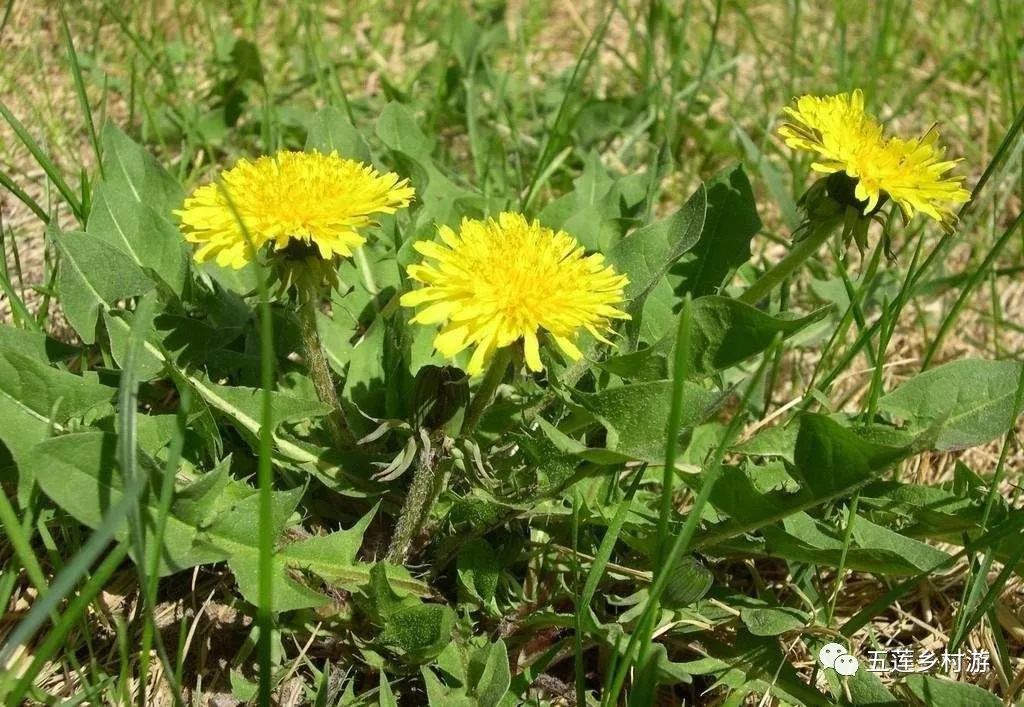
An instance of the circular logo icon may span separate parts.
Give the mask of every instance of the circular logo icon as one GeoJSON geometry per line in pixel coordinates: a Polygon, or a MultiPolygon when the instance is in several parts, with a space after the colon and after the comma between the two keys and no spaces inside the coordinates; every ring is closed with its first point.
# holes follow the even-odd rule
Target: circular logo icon
{"type": "Polygon", "coordinates": [[[836,659],[847,654],[847,649],[842,645],[838,643],[828,643],[821,648],[818,655],[819,663],[826,668],[835,668],[836,659]]]}
{"type": "Polygon", "coordinates": [[[840,675],[849,677],[855,675],[859,668],[859,661],[853,656],[847,653],[839,656],[834,661],[834,670],[840,675]]]}

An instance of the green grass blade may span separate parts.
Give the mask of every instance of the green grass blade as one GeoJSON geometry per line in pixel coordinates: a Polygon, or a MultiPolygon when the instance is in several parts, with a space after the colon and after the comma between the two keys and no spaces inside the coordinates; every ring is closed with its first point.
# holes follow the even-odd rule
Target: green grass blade
{"type": "Polygon", "coordinates": [[[31,664],[15,685],[11,693],[7,696],[8,704],[22,704],[23,697],[46,662],[63,646],[65,638],[72,627],[80,618],[94,598],[103,588],[115,570],[128,555],[127,544],[122,543],[116,546],[104,559],[89,579],[78,592],[61,616],[59,621],[39,646],[34,649],[34,657],[31,664]]]}
{"type": "MultiPolygon", "coordinates": [[[[0,290],[7,299],[11,309],[11,315],[15,326],[25,326],[35,331],[40,331],[40,327],[12,282],[11,276],[7,261],[7,237],[3,229],[2,219],[0,222],[0,259],[0,290]]],[[[16,271],[20,279],[21,272],[17,241],[12,240],[11,244],[16,271]]]]}
{"type": "Polygon", "coordinates": [[[920,586],[921,582],[930,576],[947,570],[966,557],[970,557],[984,549],[995,546],[999,541],[1021,532],[1024,527],[1024,513],[1019,513],[1012,516],[998,527],[980,536],[975,540],[964,545],[962,549],[937,563],[899,583],[863,608],[844,623],[840,630],[840,634],[848,638],[864,627],[876,616],[885,611],[907,594],[920,586]]]}
{"type": "Polygon", "coordinates": [[[103,170],[101,149],[82,74],[77,52],[71,34],[64,7],[64,2],[59,2],[58,7],[60,17],[62,34],[71,68],[76,94],[86,125],[90,141],[94,151],[97,165],[102,176],[103,170]]]}
{"type": "Polygon", "coordinates": [[[0,492],[0,525],[3,529],[15,555],[21,563],[29,579],[40,595],[44,594],[49,587],[39,561],[32,549],[30,539],[18,519],[17,514],[5,492],[0,492]]]}
{"type": "Polygon", "coordinates": [[[612,5],[601,23],[590,36],[575,65],[567,87],[563,95],[551,126],[545,132],[545,138],[529,185],[522,198],[522,207],[525,211],[531,203],[540,185],[545,174],[549,174],[550,163],[554,155],[563,149],[563,144],[567,135],[567,128],[564,124],[569,114],[569,106],[575,91],[580,90],[580,85],[585,79],[594,64],[608,27],[617,9],[612,5]]]}
{"type": "Polygon", "coordinates": [[[69,205],[77,220],[84,226],[86,215],[81,201],[64,179],[60,171],[51,159],[21,123],[11,112],[4,102],[0,99],[0,116],[5,120],[45,173],[48,179],[52,182],[69,205]]]}
{"type": "MultiPolygon", "coordinates": [[[[140,692],[148,682],[149,656],[154,637],[159,640],[153,611],[157,602],[160,557],[174,493],[174,481],[181,459],[187,427],[187,420],[190,407],[190,392],[186,388],[182,392],[177,417],[177,424],[170,442],[161,485],[158,510],[152,537],[147,543],[146,556],[148,565],[146,577],[148,581],[144,589],[144,596],[147,606],[147,620],[143,627],[142,648],[140,655],[140,692]]],[[[182,691],[177,683],[175,669],[161,644],[159,649],[164,662],[165,676],[172,682],[171,691],[176,703],[180,703],[182,691]]]]}
{"type": "MultiPolygon", "coordinates": [[[[965,587],[964,593],[950,640],[950,650],[957,650],[973,626],[982,619],[987,610],[1001,593],[1010,574],[1002,575],[1006,570],[1015,571],[1019,555],[1011,562],[1006,563],[999,577],[991,586],[985,600],[978,604],[980,593],[987,579],[992,560],[993,560],[991,547],[980,560],[965,587]],[[995,595],[991,602],[985,603],[994,591],[995,595]]],[[[980,528],[983,532],[988,529],[992,509],[1005,472],[1007,459],[1016,437],[1016,422],[1024,405],[1024,368],[1022,368],[1015,395],[1010,425],[1004,438],[996,468],[993,474],[986,497],[980,528]]]]}
{"type": "Polygon", "coordinates": [[[665,571],[664,565],[670,545],[669,520],[671,512],[679,442],[679,431],[682,424],[685,382],[689,375],[689,367],[692,333],[692,302],[688,293],[683,301],[678,323],[673,370],[673,385],[665,451],[665,461],[662,478],[661,499],[657,530],[659,543],[658,550],[658,565],[665,571]]]}
{"type": "MultiPolygon", "coordinates": [[[[655,576],[648,595],[648,602],[626,647],[623,658],[612,675],[602,699],[604,705],[613,705],[617,703],[629,670],[635,665],[643,666],[650,643],[655,621],[660,612],[660,598],[668,586],[668,579],[673,574],[669,570],[674,567],[688,549],[699,525],[703,511],[722,472],[722,462],[729,447],[739,431],[743,417],[741,412],[732,417],[705,470],[701,486],[680,532],[676,537],[660,572],[655,576]]],[[[766,371],[772,359],[771,350],[763,356],[756,372],[747,385],[737,409],[741,411],[745,409],[766,371]]],[[[649,671],[646,675],[651,680],[657,676],[649,671]]],[[[648,694],[653,694],[648,686],[648,694]]]]}
{"type": "Polygon", "coordinates": [[[978,285],[987,277],[994,262],[1009,242],[1024,218],[1024,212],[1020,212],[1011,224],[989,250],[981,264],[971,270],[971,274],[968,280],[961,290],[952,308],[946,314],[938,330],[929,345],[923,358],[921,370],[926,370],[939,350],[944,339],[956,322],[964,307],[978,285]]]}
{"type": "Polygon", "coordinates": [[[44,209],[39,205],[37,201],[20,188],[9,175],[0,169],[0,185],[9,191],[20,201],[24,204],[45,224],[49,224],[51,218],[44,209]]]}
{"type": "Polygon", "coordinates": [[[275,442],[273,430],[273,392],[275,376],[275,366],[273,338],[274,334],[271,306],[271,294],[267,283],[266,272],[244,220],[240,217],[229,192],[218,181],[218,188],[225,198],[243,234],[253,262],[259,263],[260,271],[256,278],[259,307],[261,406],[257,484],[259,497],[258,542],[258,602],[257,613],[258,643],[257,648],[259,672],[258,700],[261,707],[270,707],[273,686],[272,665],[272,641],[273,619],[272,613],[274,532],[272,515],[273,457],[275,442]]]}
{"type": "Polygon", "coordinates": [[[646,471],[646,464],[635,471],[633,479],[625,494],[616,507],[615,513],[607,528],[588,572],[583,589],[575,602],[576,660],[576,680],[577,704],[586,704],[584,689],[582,638],[585,633],[586,618],[592,602],[625,522],[633,499],[646,471]]]}

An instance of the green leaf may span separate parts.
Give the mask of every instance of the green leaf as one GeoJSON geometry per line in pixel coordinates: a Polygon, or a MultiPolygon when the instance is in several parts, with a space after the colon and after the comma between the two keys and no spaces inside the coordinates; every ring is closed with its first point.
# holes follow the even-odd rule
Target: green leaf
{"type": "Polygon", "coordinates": [[[178,228],[171,220],[173,210],[181,207],[184,196],[182,186],[146,151],[109,121],[103,128],[103,179],[94,187],[92,204],[86,230],[91,236],[112,246],[131,259],[140,268],[163,282],[178,296],[182,294],[188,275],[188,248],[178,228]]]}
{"type": "MultiPolygon", "coordinates": [[[[718,296],[705,296],[692,301],[692,329],[690,350],[691,356],[687,369],[692,377],[703,377],[718,371],[727,369],[767,349],[779,334],[787,338],[825,317],[832,308],[826,307],[800,318],[782,316],[774,317],[758,309],[734,299],[718,296]]],[[[628,379],[643,378],[658,374],[663,377],[668,374],[669,362],[674,355],[675,333],[670,333],[651,346],[634,352],[608,358],[599,364],[604,369],[628,379]]]]}
{"type": "MultiPolygon", "coordinates": [[[[275,427],[286,422],[319,417],[330,413],[330,407],[318,399],[302,398],[284,392],[272,391],[273,409],[273,420],[275,427]]],[[[244,412],[254,417],[258,417],[259,413],[260,397],[263,393],[260,389],[241,386],[229,386],[206,382],[206,388],[230,407],[244,412]]]]}
{"type": "Polygon", "coordinates": [[[740,617],[750,633],[756,636],[774,636],[803,628],[808,624],[808,618],[805,612],[789,607],[748,607],[741,610],[740,617]]]}
{"type": "Polygon", "coordinates": [[[108,121],[103,128],[103,153],[104,176],[106,182],[122,190],[126,190],[137,203],[149,205],[159,213],[169,216],[171,210],[181,207],[184,195],[181,185],[144,149],[132,140],[114,124],[108,121]]]}
{"type": "Polygon", "coordinates": [[[379,707],[399,707],[386,675],[382,670],[379,675],[379,707]]]}
{"type": "MultiPolygon", "coordinates": [[[[776,525],[762,529],[763,544],[734,541],[729,546],[736,552],[746,552],[755,556],[766,554],[796,562],[804,562],[837,567],[842,564],[849,569],[892,576],[913,575],[921,571],[920,565],[927,563],[931,557],[931,568],[947,557],[943,553],[933,554],[928,550],[920,552],[921,543],[905,538],[888,538],[876,543],[868,530],[860,543],[855,542],[847,549],[844,560],[842,529],[831,523],[822,522],[803,512],[796,512],[783,519],[781,528],[776,525]],[[900,546],[900,539],[908,542],[908,557],[891,548],[900,546]]],[[[857,523],[868,522],[858,516],[857,523]]]]}
{"type": "MultiPolygon", "coordinates": [[[[392,325],[385,317],[379,316],[374,319],[365,333],[348,352],[348,365],[341,394],[344,399],[366,414],[376,418],[387,417],[386,397],[389,359],[388,350],[394,337],[392,325]]],[[[357,419],[356,424],[364,424],[366,429],[355,429],[357,435],[365,434],[375,427],[369,420],[361,421],[357,419]]]]}
{"type": "Polygon", "coordinates": [[[499,639],[484,650],[485,659],[478,677],[474,680],[474,674],[478,672],[475,668],[479,664],[479,660],[471,661],[469,675],[470,681],[475,684],[474,690],[478,707],[497,707],[508,692],[511,682],[511,674],[507,649],[503,641],[499,639]]]}
{"type": "Polygon", "coordinates": [[[373,622],[379,626],[383,626],[389,617],[406,608],[417,606],[421,604],[409,592],[395,586],[385,564],[379,562],[369,569],[366,583],[360,588],[357,600],[373,622]]]}
{"type": "MultiPolygon", "coordinates": [[[[171,360],[152,342],[146,341],[144,345],[144,356],[165,362],[176,384],[190,388],[208,407],[223,414],[250,440],[258,438],[261,427],[257,410],[253,406],[253,397],[251,393],[238,399],[237,395],[221,393],[220,387],[189,373],[171,360]]],[[[313,473],[340,492],[355,495],[364,495],[367,488],[377,490],[377,486],[362,476],[350,473],[330,450],[299,442],[274,433],[275,461],[313,473]]],[[[117,335],[124,337],[129,325],[122,317],[110,317],[106,320],[109,326],[122,329],[117,335]]],[[[211,423],[211,433],[216,436],[216,428],[211,423]]]]}
{"type": "MultiPolygon", "coordinates": [[[[286,545],[286,554],[289,559],[296,562],[307,562],[313,564],[320,562],[325,558],[342,566],[354,563],[363,541],[363,537],[378,508],[375,506],[349,529],[336,531],[327,535],[315,536],[286,545]]],[[[326,566],[322,569],[328,577],[332,569],[326,566]]]]}
{"type": "MultiPolygon", "coordinates": [[[[433,237],[437,224],[455,225],[463,216],[475,213],[482,213],[484,204],[480,195],[456,183],[436,165],[432,157],[434,142],[424,134],[418,121],[404,105],[392,101],[383,108],[376,124],[376,132],[381,141],[398,159],[404,169],[403,176],[410,177],[417,190],[417,201],[420,207],[416,212],[414,234],[433,237]]],[[[408,238],[399,256],[403,265],[408,263],[402,258],[410,251],[414,238],[408,238]]]]}
{"type": "Polygon", "coordinates": [[[662,605],[671,609],[681,609],[692,605],[704,596],[710,589],[714,580],[712,573],[702,563],[692,556],[684,556],[676,563],[671,572],[668,583],[661,600],[662,605]]]}
{"type": "MultiPolygon", "coordinates": [[[[119,366],[123,366],[128,349],[133,313],[122,310],[103,310],[102,317],[107,333],[112,357],[119,366]]],[[[163,371],[165,362],[163,358],[153,354],[147,347],[139,347],[135,360],[135,370],[139,380],[145,381],[154,379],[163,371]]],[[[156,338],[151,327],[144,335],[145,340],[152,341],[156,338]]]]}
{"type": "MultiPolygon", "coordinates": [[[[122,480],[116,458],[116,436],[101,432],[90,431],[59,436],[43,441],[32,450],[26,465],[44,492],[59,506],[84,525],[94,528],[100,524],[107,510],[121,500],[123,491],[122,480]]],[[[195,565],[223,560],[226,553],[200,540],[200,527],[183,520],[175,509],[167,518],[160,572],[166,574],[195,565]]],[[[215,515],[214,504],[227,483],[226,467],[200,478],[193,486],[186,488],[183,496],[194,517],[215,515]]],[[[150,529],[157,512],[154,499],[150,496],[143,499],[142,520],[150,529]]],[[[119,539],[126,537],[128,529],[125,523],[117,535],[119,539]]]]}
{"type": "Polygon", "coordinates": [[[382,630],[377,639],[378,643],[397,653],[402,660],[411,664],[419,664],[437,656],[446,648],[450,651],[456,617],[451,608],[444,604],[428,604],[419,600],[415,595],[424,596],[422,591],[413,592],[407,580],[404,568],[396,568],[379,563],[370,569],[366,581],[355,596],[357,602],[373,623],[382,630]]]}
{"type": "Polygon", "coordinates": [[[922,674],[915,674],[906,676],[906,684],[915,697],[925,705],[942,705],[942,707],[999,707],[1004,704],[1002,700],[989,691],[977,686],[962,682],[949,680],[922,674]]]}
{"type": "MultiPolygon", "coordinates": [[[[955,469],[956,480],[937,486],[906,484],[891,481],[878,481],[865,488],[861,497],[862,503],[891,513],[910,522],[905,529],[905,534],[917,537],[946,538],[953,542],[962,541],[964,531],[971,531],[981,527],[987,493],[987,485],[976,483],[966,475],[974,475],[961,462],[955,469]]],[[[1006,501],[996,497],[988,513],[990,525],[997,525],[1006,519],[1008,510],[1006,501]]]]}
{"type": "Polygon", "coordinates": [[[50,337],[43,333],[0,324],[0,351],[9,351],[19,353],[25,356],[43,361],[53,362],[66,360],[80,353],[81,349],[50,337]]]}
{"type": "Polygon", "coordinates": [[[317,150],[324,153],[337,152],[340,156],[369,164],[372,159],[368,144],[352,124],[344,111],[334,106],[325,106],[316,113],[308,129],[305,150],[317,150]]]}
{"type": "Polygon", "coordinates": [[[1023,364],[1017,361],[993,361],[966,359],[951,362],[916,375],[879,400],[879,408],[907,421],[911,430],[916,432],[938,425],[935,450],[945,451],[961,449],[982,444],[1003,434],[1011,427],[1014,402],[1023,364]]]}
{"type": "MultiPolygon", "coordinates": [[[[250,493],[237,501],[228,512],[218,514],[203,531],[210,535],[217,547],[224,550],[228,564],[235,577],[241,595],[255,605],[258,601],[259,554],[257,544],[260,518],[258,493],[250,493]]],[[[295,576],[285,556],[286,547],[275,553],[272,559],[273,611],[278,612],[318,606],[327,603],[328,598],[295,576]]],[[[282,533],[306,489],[300,487],[286,492],[275,492],[272,497],[272,525],[275,538],[282,533]]]]}
{"type": "Polygon", "coordinates": [[[929,570],[949,560],[949,554],[927,544],[873,523],[865,518],[858,516],[853,524],[852,537],[859,547],[865,550],[879,550],[891,553],[919,571],[929,570]]]}
{"type": "Polygon", "coordinates": [[[390,102],[381,111],[376,124],[377,135],[389,149],[402,154],[422,167],[428,167],[433,165],[432,153],[434,144],[421,129],[420,124],[410,112],[408,108],[400,103],[390,102]]]}
{"type": "Polygon", "coordinates": [[[564,202],[553,202],[539,214],[540,221],[553,228],[563,230],[574,236],[588,250],[607,252],[619,241],[621,234],[619,202],[620,198],[616,181],[608,174],[596,152],[590,152],[585,159],[582,174],[574,180],[574,190],[567,195],[564,202]],[[565,212],[565,218],[557,218],[562,214],[555,214],[554,209],[565,212]]]}
{"type": "MultiPolygon", "coordinates": [[[[209,406],[227,418],[254,450],[259,448],[258,440],[261,428],[260,419],[260,389],[241,386],[222,386],[191,375],[183,378],[209,406]]],[[[271,394],[273,406],[273,418],[275,446],[283,459],[299,464],[321,465],[319,454],[276,433],[281,425],[287,422],[317,418],[329,413],[330,408],[319,400],[299,397],[274,390],[271,394]]]]}
{"type": "Polygon", "coordinates": [[[625,297],[629,304],[628,311],[635,317],[640,313],[647,297],[659,282],[663,281],[671,266],[697,243],[705,223],[705,214],[707,206],[705,186],[701,184],[684,205],[667,219],[640,229],[624,238],[608,255],[608,261],[621,273],[627,275],[630,281],[625,291],[625,297]]]}
{"type": "Polygon", "coordinates": [[[147,201],[136,200],[130,190],[121,185],[105,181],[96,186],[86,231],[90,236],[111,246],[129,258],[149,275],[161,280],[173,292],[180,297],[184,289],[189,269],[186,244],[179,230],[169,219],[169,214],[158,213],[147,201]]]}
{"type": "Polygon", "coordinates": [[[430,705],[465,705],[469,707],[497,707],[507,695],[511,682],[511,674],[507,649],[502,639],[490,644],[485,637],[477,636],[465,641],[451,641],[438,655],[431,668],[423,667],[421,671],[427,690],[430,705]],[[444,683],[437,675],[444,676],[444,683]]]}
{"type": "MultiPolygon", "coordinates": [[[[290,576],[295,572],[309,573],[326,581],[333,587],[355,592],[369,581],[371,568],[380,567],[391,587],[398,587],[414,596],[429,596],[433,593],[426,584],[412,578],[404,568],[379,563],[373,565],[355,560],[355,554],[362,542],[363,534],[375,511],[372,510],[351,528],[325,536],[316,536],[284,545],[275,555],[275,577],[287,584],[288,594],[293,600],[293,607],[315,606],[325,603],[327,598],[304,583],[297,582],[290,576]]],[[[229,563],[238,576],[240,558],[244,558],[246,575],[249,580],[250,591],[244,592],[252,602],[256,596],[256,584],[257,552],[253,536],[245,538],[244,553],[237,549],[229,563]]],[[[275,589],[275,610],[287,610],[279,607],[277,589],[275,589]]],[[[243,580],[239,577],[240,587],[243,580]]]]}
{"type": "Polygon", "coordinates": [[[41,361],[16,352],[0,349],[0,398],[6,397],[29,413],[41,419],[62,425],[74,417],[79,417],[100,406],[113,400],[116,390],[98,382],[94,374],[80,376],[54,368],[41,361]]]}
{"type": "MultiPolygon", "coordinates": [[[[853,707],[904,707],[905,701],[898,700],[881,681],[880,674],[864,669],[866,661],[861,661],[861,668],[851,677],[841,677],[833,670],[823,671],[823,676],[827,681],[836,702],[853,707]]],[[[810,655],[817,655],[824,646],[832,638],[805,634],[803,638],[806,649],[810,655]]]]}
{"type": "Polygon", "coordinates": [[[63,233],[52,230],[51,235],[61,252],[62,258],[57,280],[63,310],[69,322],[85,343],[94,343],[97,316],[120,300],[147,293],[154,288],[154,283],[131,258],[106,242],[82,232],[63,233]]]}
{"type": "Polygon", "coordinates": [[[461,683],[449,686],[444,683],[435,675],[434,671],[426,666],[420,668],[426,690],[428,707],[475,707],[475,701],[465,693],[467,693],[465,686],[461,683]]]}
{"type": "Polygon", "coordinates": [[[48,366],[42,361],[12,350],[0,349],[0,439],[7,448],[19,468],[18,483],[19,497],[24,498],[31,489],[34,478],[27,464],[34,446],[51,435],[51,427],[59,431],[71,419],[81,417],[109,406],[116,394],[116,390],[99,383],[93,375],[80,376],[48,366]]]}
{"type": "Polygon", "coordinates": [[[457,558],[457,573],[461,586],[473,596],[488,602],[494,598],[501,569],[501,564],[492,546],[485,540],[481,538],[474,538],[465,543],[460,549],[457,558]]]}
{"type": "MultiPolygon", "coordinates": [[[[32,489],[33,479],[25,465],[34,446],[51,435],[51,426],[48,419],[4,394],[0,394],[0,418],[4,421],[0,426],[0,439],[19,469],[18,480],[19,498],[25,498],[27,493],[32,489]]],[[[8,457],[4,453],[0,457],[7,463],[8,457]]]]}
{"type": "Polygon", "coordinates": [[[695,375],[705,375],[728,368],[767,349],[779,333],[786,338],[826,316],[831,308],[822,308],[802,318],[773,317],[755,308],[733,299],[716,296],[708,296],[693,300],[693,329],[690,349],[692,357],[688,369],[695,375]]]}
{"type": "Polygon", "coordinates": [[[403,608],[386,618],[384,629],[379,638],[380,642],[399,651],[405,661],[416,664],[425,662],[436,656],[451,642],[456,620],[455,612],[445,604],[422,604],[403,608]]]}
{"type": "MultiPolygon", "coordinates": [[[[237,579],[241,593],[255,604],[258,560],[258,495],[255,489],[230,477],[225,463],[187,487],[175,491],[171,512],[167,517],[160,573],[167,574],[200,564],[227,560],[237,579]]],[[[108,508],[118,503],[122,495],[122,483],[116,458],[116,436],[92,431],[60,436],[43,441],[32,450],[26,463],[43,490],[54,502],[86,526],[97,527],[108,508]]],[[[370,519],[367,515],[351,529],[323,537],[309,538],[280,546],[274,557],[274,610],[281,611],[325,604],[329,599],[301,577],[304,572],[352,592],[369,582],[371,566],[353,559],[362,534],[370,519]]],[[[299,488],[274,493],[272,506],[275,535],[280,535],[285,529],[305,489],[299,488]]],[[[430,595],[429,587],[411,577],[401,568],[394,568],[387,581],[409,593],[430,595]]],[[[144,523],[151,528],[159,511],[154,492],[143,496],[142,518],[144,523]]],[[[160,470],[143,456],[144,466],[149,468],[153,488],[158,490],[160,470]]],[[[123,538],[128,529],[125,524],[116,537],[123,538]]]]}
{"type": "Polygon", "coordinates": [[[231,696],[238,700],[247,702],[255,700],[258,694],[259,688],[258,682],[246,678],[242,671],[234,667],[230,671],[231,696]]]}
{"type": "MultiPolygon", "coordinates": [[[[648,668],[654,667],[657,672],[657,680],[660,684],[669,685],[692,682],[692,677],[685,664],[674,662],[670,660],[664,643],[653,641],[647,649],[648,653],[648,668]]],[[[617,622],[604,627],[596,626],[591,629],[598,629],[604,642],[609,649],[623,656],[630,637],[617,622]]]]}
{"type": "MultiPolygon", "coordinates": [[[[184,316],[164,313],[156,317],[151,328],[146,334],[146,340],[151,346],[140,349],[136,361],[137,372],[141,380],[149,380],[160,374],[164,369],[166,362],[163,356],[153,352],[155,348],[166,353],[177,365],[195,368],[213,370],[223,349],[237,339],[244,329],[240,326],[216,326],[206,321],[184,316]]],[[[122,310],[113,310],[104,313],[103,317],[113,357],[118,364],[122,366],[128,340],[128,334],[135,313],[122,310]]],[[[225,354],[225,361],[231,361],[234,355],[240,358],[241,354],[225,354]]]]}
{"type": "Polygon", "coordinates": [[[740,631],[732,641],[724,642],[709,635],[704,645],[708,657],[680,664],[680,668],[696,675],[710,675],[717,679],[712,687],[727,687],[734,691],[753,692],[772,695],[781,703],[799,705],[827,705],[832,704],[825,696],[804,682],[780,648],[778,640],[771,637],[754,636],[740,631]]]}
{"type": "Polygon", "coordinates": [[[730,272],[749,260],[751,255],[750,242],[762,226],[749,180],[740,164],[729,170],[723,171],[707,184],[707,214],[699,240],[689,252],[693,256],[673,270],[683,277],[685,290],[696,296],[717,292],[730,272]]]}
{"type": "Polygon", "coordinates": [[[536,497],[550,496],[562,489],[571,481],[582,459],[597,464],[619,465],[632,460],[631,456],[599,448],[590,448],[565,434],[556,427],[542,418],[537,418],[537,424],[542,435],[520,433],[512,436],[519,445],[531,475],[536,477],[537,484],[536,497]]]}
{"type": "MultiPolygon", "coordinates": [[[[799,491],[791,492],[784,489],[767,493],[755,487],[746,474],[731,469],[724,473],[711,494],[710,503],[714,508],[730,517],[698,535],[694,544],[695,549],[711,547],[725,540],[769,526],[785,518],[849,494],[877,478],[879,473],[914,452],[917,446],[889,446],[870,441],[867,436],[847,429],[828,417],[807,412],[799,418],[799,428],[791,473],[799,485],[799,491]]],[[[689,485],[699,489],[700,479],[685,475],[681,478],[689,485]]]]}
{"type": "Polygon", "coordinates": [[[777,425],[763,429],[747,440],[733,446],[732,451],[743,455],[770,457],[778,457],[794,464],[794,454],[796,439],[799,426],[788,425],[777,425]]]}
{"type": "Polygon", "coordinates": [[[453,501],[447,518],[456,528],[477,528],[492,525],[501,517],[502,507],[481,492],[474,492],[467,496],[458,498],[453,501]]]}
{"type": "MultiPolygon", "coordinates": [[[[607,445],[608,449],[659,465],[664,464],[664,453],[672,391],[672,380],[663,380],[616,387],[595,393],[575,393],[582,405],[596,417],[607,430],[607,445]]],[[[684,386],[682,427],[676,434],[705,420],[721,401],[721,395],[688,381],[684,386]]]]}
{"type": "Polygon", "coordinates": [[[866,483],[879,471],[888,467],[907,456],[912,450],[905,447],[894,447],[869,441],[865,436],[848,429],[826,416],[808,413],[801,418],[794,455],[794,478],[801,482],[803,490],[821,498],[831,498],[841,496],[866,483]]]}

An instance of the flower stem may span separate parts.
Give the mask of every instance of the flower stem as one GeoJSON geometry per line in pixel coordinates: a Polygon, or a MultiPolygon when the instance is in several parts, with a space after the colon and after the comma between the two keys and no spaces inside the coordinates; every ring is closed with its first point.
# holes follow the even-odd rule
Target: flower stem
{"type": "Polygon", "coordinates": [[[785,257],[769,270],[748,289],[739,296],[739,301],[753,305],[766,296],[790,275],[825,242],[832,233],[838,222],[829,220],[821,223],[815,224],[807,237],[795,244],[785,257]]]}
{"type": "Polygon", "coordinates": [[[316,298],[306,298],[299,304],[298,315],[300,326],[300,333],[306,361],[319,399],[332,409],[327,419],[333,443],[338,447],[350,447],[354,445],[355,440],[344,414],[321,343],[316,324],[317,304],[316,298]]]}
{"type": "Polygon", "coordinates": [[[460,431],[461,436],[466,436],[472,433],[475,429],[488,405],[490,404],[511,360],[511,350],[508,346],[497,350],[494,355],[481,383],[471,401],[460,431]]]}
{"type": "MultiPolygon", "coordinates": [[[[387,560],[394,564],[404,564],[408,559],[413,542],[422,529],[441,490],[443,452],[436,446],[425,444],[420,453],[419,461],[405,499],[387,554],[387,560]]],[[[495,394],[511,359],[511,353],[507,347],[496,352],[470,404],[462,425],[460,435],[465,436],[472,433],[495,394]]]]}
{"type": "Polygon", "coordinates": [[[439,449],[432,447],[421,450],[419,461],[405,499],[387,554],[387,560],[394,564],[401,565],[407,561],[413,543],[429,514],[440,490],[439,480],[444,475],[439,473],[441,453],[439,449]]]}

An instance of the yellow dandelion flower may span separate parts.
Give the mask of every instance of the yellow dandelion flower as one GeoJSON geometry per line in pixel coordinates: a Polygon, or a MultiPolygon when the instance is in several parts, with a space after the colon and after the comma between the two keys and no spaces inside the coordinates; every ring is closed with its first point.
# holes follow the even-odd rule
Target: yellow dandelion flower
{"type": "Polygon", "coordinates": [[[323,258],[347,257],[366,241],[358,230],[372,223],[373,214],[392,213],[408,204],[415,192],[407,181],[392,173],[382,174],[366,164],[340,157],[337,153],[281,151],[272,156],[262,156],[254,161],[242,159],[220,175],[220,182],[197,187],[178,212],[186,239],[200,246],[194,256],[200,263],[213,259],[220,265],[239,269],[251,260],[245,237],[247,231],[256,250],[270,242],[275,250],[283,250],[295,241],[303,244],[323,258]]]}
{"type": "Polygon", "coordinates": [[[871,214],[889,198],[897,203],[908,219],[920,211],[949,228],[956,219],[952,207],[967,201],[971,194],[962,186],[963,178],[946,175],[959,160],[944,160],[945,148],[939,144],[937,131],[933,126],[921,138],[905,139],[894,137],[886,138],[881,126],[873,116],[865,111],[862,91],[822,97],[804,96],[797,99],[794,106],[784,109],[788,119],[779,129],[779,133],[790,147],[815,154],[819,159],[812,164],[812,170],[827,174],[843,172],[856,182],[854,196],[864,214],[871,214]]]}
{"type": "Polygon", "coordinates": [[[408,266],[409,277],[425,286],[402,295],[401,304],[408,307],[427,305],[412,318],[415,323],[443,325],[433,344],[442,355],[450,358],[469,347],[475,347],[466,372],[473,376],[482,372],[496,350],[522,339],[527,367],[534,371],[542,370],[538,334],[544,330],[570,359],[578,360],[582,355],[573,340],[581,327],[606,343],[612,319],[629,319],[619,308],[628,279],[606,264],[601,254],[586,255],[582,246],[567,233],[546,228],[518,213],[501,213],[496,220],[463,219],[458,232],[444,225],[438,229],[442,243],[421,240],[413,246],[430,261],[408,266]]]}

